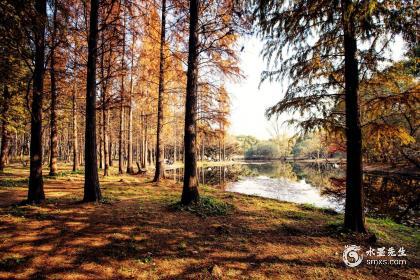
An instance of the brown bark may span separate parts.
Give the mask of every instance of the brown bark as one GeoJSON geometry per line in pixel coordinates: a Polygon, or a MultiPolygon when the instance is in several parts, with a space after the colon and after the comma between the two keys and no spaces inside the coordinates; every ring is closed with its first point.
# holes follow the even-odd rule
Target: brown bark
{"type": "Polygon", "coordinates": [[[57,12],[57,3],[54,2],[53,23],[53,31],[51,36],[51,40],[52,44],[50,56],[50,75],[51,89],[50,112],[50,160],[49,165],[50,169],[49,174],[51,176],[55,176],[57,172],[58,141],[57,124],[57,86],[56,82],[55,59],[56,37],[56,30],[57,26],[56,22],[57,12]]]}
{"type": "Polygon", "coordinates": [[[366,232],[364,212],[364,204],[362,160],[362,139],[360,122],[359,103],[358,92],[359,80],[358,61],[356,55],[357,49],[357,45],[355,28],[354,8],[351,0],[342,0],[342,16],[344,35],[345,69],[345,100],[346,122],[346,131],[347,149],[346,154],[347,158],[346,175],[346,196],[344,226],[348,229],[357,232],[366,232]]]}
{"type": "Polygon", "coordinates": [[[46,10],[46,0],[36,0],[34,5],[38,16],[34,20],[35,24],[34,29],[35,57],[35,66],[33,76],[33,93],[31,113],[31,134],[30,157],[30,170],[28,196],[28,203],[39,203],[45,200],[45,196],[43,187],[42,168],[42,112],[44,77],[45,71],[44,67],[45,57],[45,22],[47,17],[46,10]]]}
{"type": "Polygon", "coordinates": [[[100,188],[98,175],[97,156],[96,131],[96,72],[97,50],[98,26],[98,13],[99,5],[98,0],[91,0],[90,20],[90,24],[88,46],[87,80],[86,103],[86,117],[85,140],[85,173],[84,196],[83,201],[87,202],[94,201],[100,201],[102,197],[100,188]]]}
{"type": "MultiPolygon", "coordinates": [[[[113,167],[113,162],[112,147],[113,149],[112,135],[110,132],[108,135],[109,143],[109,147],[108,152],[109,160],[108,160],[110,168],[112,165],[113,167]]],[[[111,126],[110,128],[111,123],[110,122],[112,111],[110,108],[107,113],[108,133],[109,132],[111,131],[111,126]]]]}
{"type": "Polygon", "coordinates": [[[102,128],[103,130],[103,124],[101,116],[99,119],[99,150],[98,148],[99,154],[99,169],[103,169],[103,133],[102,128]]]}
{"type": "Polygon", "coordinates": [[[74,83],[73,93],[72,100],[72,113],[73,133],[72,135],[73,139],[73,167],[72,169],[74,172],[78,170],[79,166],[78,149],[78,134],[77,113],[77,106],[76,87],[76,83],[74,83]]]}
{"type": "Polygon", "coordinates": [[[144,155],[143,162],[144,160],[143,168],[147,169],[150,164],[150,158],[148,140],[147,135],[148,137],[148,118],[146,114],[144,117],[144,152],[143,157],[144,155]]]}
{"type": "Polygon", "coordinates": [[[0,159],[0,171],[4,171],[4,169],[8,161],[9,148],[10,140],[11,140],[10,133],[8,129],[9,124],[8,119],[8,114],[10,98],[11,98],[9,90],[7,85],[3,85],[3,103],[2,118],[3,120],[2,125],[1,138],[0,159]]]}
{"type": "MultiPolygon", "coordinates": [[[[107,110],[104,104],[104,107],[102,111],[102,118],[103,128],[102,130],[104,142],[104,176],[109,176],[109,164],[108,145],[109,147],[108,140],[108,129],[109,117],[108,108],[107,110]]],[[[105,92],[103,98],[105,99],[105,92]]]]}
{"type": "Polygon", "coordinates": [[[50,167],[49,176],[55,176],[57,172],[58,139],[57,132],[57,113],[56,109],[57,103],[57,94],[55,74],[55,70],[53,65],[54,61],[53,56],[55,55],[51,52],[51,68],[50,72],[51,82],[51,92],[50,115],[50,167]]]}
{"type": "Polygon", "coordinates": [[[124,109],[122,100],[121,99],[120,112],[120,123],[118,143],[119,143],[118,148],[118,164],[119,174],[123,174],[123,169],[124,161],[123,157],[124,155],[123,151],[124,147],[123,140],[124,132],[123,134],[124,122],[124,109]]]}
{"type": "Polygon", "coordinates": [[[123,155],[124,145],[123,141],[124,135],[124,92],[124,84],[125,74],[124,70],[125,66],[125,31],[126,33],[125,26],[125,15],[123,11],[123,28],[122,33],[123,31],[122,51],[121,66],[122,71],[121,78],[121,82],[120,103],[120,118],[119,139],[119,149],[118,153],[119,159],[119,164],[118,166],[119,170],[119,174],[123,174],[123,168],[124,162],[123,155]]]}
{"type": "Polygon", "coordinates": [[[133,123],[133,74],[134,52],[134,46],[135,40],[136,39],[132,38],[131,53],[131,64],[130,85],[129,103],[128,122],[128,136],[127,157],[127,173],[130,174],[134,174],[133,161],[133,139],[132,135],[133,123]]]}
{"type": "Polygon", "coordinates": [[[108,124],[109,120],[107,114],[108,116],[107,101],[107,83],[108,82],[104,81],[105,77],[104,72],[104,55],[102,52],[101,59],[101,68],[102,90],[102,104],[101,109],[102,107],[101,114],[102,112],[101,121],[101,141],[103,141],[102,145],[103,147],[103,162],[104,176],[108,176],[109,174],[109,166],[108,161],[109,163],[108,152],[108,124]]]}
{"type": "MultiPolygon", "coordinates": [[[[105,135],[106,137],[105,130],[105,124],[106,90],[106,84],[104,70],[105,72],[104,65],[104,59],[105,53],[103,49],[102,48],[100,59],[100,69],[101,91],[101,110],[99,138],[100,138],[100,143],[99,152],[100,150],[99,168],[102,169],[106,164],[107,159],[105,149],[106,151],[105,135]],[[102,153],[102,149],[104,149],[104,153],[102,153]]],[[[101,32],[101,42],[105,41],[104,40],[104,32],[101,32]]],[[[104,177],[106,173],[104,169],[104,177]]]]}
{"type": "Polygon", "coordinates": [[[199,0],[190,0],[190,7],[189,38],[188,68],[187,73],[187,83],[186,96],[185,119],[184,148],[185,154],[183,190],[181,199],[181,203],[185,205],[199,200],[197,173],[196,146],[196,127],[197,105],[197,91],[198,69],[198,24],[199,0]]]}
{"type": "Polygon", "coordinates": [[[133,161],[133,146],[132,127],[133,112],[132,105],[132,96],[130,96],[130,102],[128,116],[128,136],[127,155],[127,173],[130,174],[134,174],[133,161]]]}
{"type": "Polygon", "coordinates": [[[161,30],[160,47],[160,53],[159,76],[158,104],[157,129],[156,153],[155,157],[156,157],[155,173],[153,181],[158,182],[162,178],[164,178],[164,168],[163,133],[163,119],[164,89],[164,73],[165,57],[164,53],[166,25],[166,0],[162,0],[161,30]]]}
{"type": "Polygon", "coordinates": [[[173,159],[173,163],[175,164],[177,160],[177,133],[178,135],[177,130],[177,128],[176,117],[174,113],[174,125],[175,123],[174,132],[174,144],[173,159]]]}

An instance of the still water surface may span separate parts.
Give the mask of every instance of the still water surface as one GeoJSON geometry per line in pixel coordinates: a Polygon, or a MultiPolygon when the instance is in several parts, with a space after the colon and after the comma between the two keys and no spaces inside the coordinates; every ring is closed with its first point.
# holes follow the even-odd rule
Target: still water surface
{"type": "MultiPolygon", "coordinates": [[[[199,168],[198,171],[200,183],[219,186],[227,191],[259,196],[285,201],[313,205],[317,207],[329,208],[339,212],[344,211],[345,183],[343,170],[332,164],[298,164],[272,161],[270,162],[253,162],[220,166],[199,168]]],[[[419,179],[401,176],[381,176],[369,174],[364,174],[364,185],[366,196],[366,207],[368,216],[391,218],[401,223],[420,226],[419,209],[419,202],[420,196],[419,179]]],[[[177,181],[182,179],[183,169],[170,170],[168,175],[172,176],[177,181]]]]}

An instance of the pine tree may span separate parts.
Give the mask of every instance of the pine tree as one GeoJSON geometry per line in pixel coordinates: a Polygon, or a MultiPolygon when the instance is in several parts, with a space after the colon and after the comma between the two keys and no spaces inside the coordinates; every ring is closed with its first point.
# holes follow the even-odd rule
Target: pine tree
{"type": "Polygon", "coordinates": [[[96,134],[96,73],[97,51],[98,27],[98,20],[99,0],[91,0],[89,33],[88,44],[87,80],[86,99],[86,116],[85,139],[85,171],[84,194],[83,201],[87,202],[100,201],[102,197],[100,187],[98,175],[97,155],[96,134]]]}
{"type": "Polygon", "coordinates": [[[200,0],[190,0],[189,13],[190,17],[189,26],[188,59],[187,82],[186,96],[185,117],[184,142],[185,159],[184,162],[184,173],[183,188],[181,202],[185,205],[195,202],[199,200],[197,172],[196,141],[197,102],[198,63],[198,21],[200,0]]]}
{"type": "Polygon", "coordinates": [[[347,146],[345,227],[356,232],[366,232],[363,205],[364,199],[362,181],[362,139],[359,108],[359,79],[368,75],[378,69],[378,62],[383,60],[384,53],[376,50],[384,50],[396,34],[403,32],[407,40],[413,40],[413,30],[407,25],[413,10],[411,1],[400,3],[388,1],[355,1],[351,0],[321,1],[310,0],[288,1],[260,0],[254,2],[254,11],[259,33],[265,41],[263,53],[271,69],[263,73],[262,80],[280,80],[286,77],[291,80],[283,100],[268,110],[267,116],[284,112],[300,113],[305,118],[298,123],[306,131],[322,127],[332,129],[337,123],[337,113],[330,109],[345,97],[345,131],[347,146]],[[363,49],[359,48],[363,43],[368,47],[363,49]]]}
{"type": "Polygon", "coordinates": [[[35,65],[33,81],[33,92],[31,112],[31,134],[30,157],[30,171],[28,197],[28,203],[39,203],[45,200],[45,196],[43,187],[42,168],[42,112],[45,66],[44,68],[45,58],[45,24],[47,16],[46,11],[46,0],[36,0],[35,5],[36,13],[37,17],[34,21],[35,54],[35,65]]]}
{"type": "Polygon", "coordinates": [[[165,85],[165,75],[164,71],[165,63],[165,56],[164,49],[166,41],[165,42],[166,36],[165,37],[166,29],[166,0],[162,0],[161,23],[160,49],[159,77],[158,103],[157,110],[158,110],[157,117],[157,129],[156,152],[156,158],[155,173],[153,181],[157,182],[164,177],[164,153],[163,149],[164,147],[163,138],[163,134],[164,110],[163,105],[164,107],[165,85]]]}

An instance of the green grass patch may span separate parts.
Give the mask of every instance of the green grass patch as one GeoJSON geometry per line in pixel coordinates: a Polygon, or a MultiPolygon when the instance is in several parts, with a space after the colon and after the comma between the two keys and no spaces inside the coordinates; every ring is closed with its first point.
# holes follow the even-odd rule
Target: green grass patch
{"type": "Polygon", "coordinates": [[[369,231],[373,232],[375,235],[384,241],[390,243],[396,243],[415,244],[418,248],[420,245],[420,230],[415,227],[410,227],[397,223],[389,218],[382,219],[374,218],[367,218],[367,224],[369,231]]]}
{"type": "Polygon", "coordinates": [[[64,171],[60,171],[56,173],[57,174],[51,176],[49,175],[45,175],[44,177],[46,178],[53,179],[57,178],[66,177],[70,175],[82,175],[84,174],[84,170],[78,170],[74,171],[70,170],[66,170],[64,171]]]}
{"type": "Polygon", "coordinates": [[[27,186],[29,181],[28,178],[20,179],[13,179],[8,178],[0,180],[0,187],[6,187],[4,188],[11,187],[25,187],[27,186]]]}
{"type": "Polygon", "coordinates": [[[50,197],[45,199],[45,203],[48,204],[57,204],[65,202],[74,202],[82,199],[81,197],[77,197],[73,195],[64,195],[66,196],[58,197],[50,197]]]}
{"type": "Polygon", "coordinates": [[[104,195],[100,201],[100,203],[107,204],[111,205],[112,204],[121,200],[119,199],[115,196],[109,195],[105,196],[104,195]]]}
{"type": "Polygon", "coordinates": [[[14,206],[11,206],[7,209],[7,213],[10,215],[18,217],[25,217],[26,213],[26,209],[17,205],[12,205],[14,206]]]}
{"type": "Polygon", "coordinates": [[[315,205],[304,203],[306,204],[299,205],[300,209],[301,209],[305,211],[317,212],[328,215],[335,216],[340,214],[338,212],[334,210],[329,208],[319,207],[313,206],[315,205]]]}
{"type": "Polygon", "coordinates": [[[315,211],[319,209],[312,204],[306,203],[301,205],[300,204],[300,208],[303,210],[310,211],[315,211]]]}
{"type": "Polygon", "coordinates": [[[215,216],[222,216],[227,215],[233,211],[234,207],[230,204],[216,198],[208,196],[201,196],[199,202],[188,205],[184,205],[179,202],[173,203],[168,207],[174,211],[186,211],[194,214],[200,217],[215,216]]]}
{"type": "MultiPolygon", "coordinates": [[[[290,211],[284,212],[283,211],[278,214],[279,215],[280,215],[284,213],[284,216],[290,219],[295,220],[313,220],[313,217],[312,217],[305,212],[294,211],[290,211]]],[[[273,211],[275,211],[274,209],[273,211]]]]}
{"type": "Polygon", "coordinates": [[[343,220],[333,220],[335,221],[330,221],[326,223],[326,227],[328,231],[329,232],[333,234],[344,234],[348,232],[344,228],[343,220]]]}

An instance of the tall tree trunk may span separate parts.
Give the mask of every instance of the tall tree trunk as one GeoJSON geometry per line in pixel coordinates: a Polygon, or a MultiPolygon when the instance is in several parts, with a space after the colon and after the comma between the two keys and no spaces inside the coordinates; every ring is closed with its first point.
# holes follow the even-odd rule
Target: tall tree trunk
{"type": "Polygon", "coordinates": [[[127,155],[127,173],[130,174],[134,174],[134,171],[132,163],[133,163],[133,146],[132,127],[133,115],[132,98],[131,93],[129,99],[130,106],[129,104],[128,121],[128,136],[127,155]]]}
{"type": "Polygon", "coordinates": [[[78,170],[79,166],[78,140],[78,134],[77,113],[77,107],[76,84],[74,80],[73,90],[72,103],[72,113],[73,133],[73,169],[72,169],[74,172],[78,170]]]}
{"type": "Polygon", "coordinates": [[[218,147],[218,161],[221,162],[222,160],[221,144],[221,139],[219,136],[218,147]]]}
{"type": "Polygon", "coordinates": [[[90,23],[88,46],[87,80],[86,105],[86,116],[85,139],[85,173],[84,196],[83,201],[87,202],[94,201],[100,201],[102,197],[99,182],[98,174],[97,155],[96,132],[96,72],[97,50],[98,26],[98,18],[99,0],[91,0],[90,23]]]}
{"type": "Polygon", "coordinates": [[[144,162],[143,164],[144,154],[144,120],[143,111],[140,111],[140,117],[139,115],[140,123],[140,136],[139,134],[140,148],[139,160],[140,162],[141,168],[144,168],[144,162]]]}
{"type": "Polygon", "coordinates": [[[125,26],[125,15],[124,10],[122,15],[123,17],[123,30],[122,51],[121,66],[122,70],[121,81],[120,104],[120,119],[119,140],[119,149],[118,153],[119,159],[119,174],[123,174],[123,169],[124,161],[123,157],[124,145],[123,141],[124,135],[124,90],[125,68],[124,70],[125,64],[125,60],[124,62],[125,56],[125,31],[126,33],[125,26]]]}
{"type": "Polygon", "coordinates": [[[102,117],[100,117],[99,120],[99,150],[99,169],[103,169],[103,130],[102,132],[103,126],[102,117]]]}
{"type": "MultiPolygon", "coordinates": [[[[102,130],[104,142],[104,176],[109,176],[109,162],[108,147],[109,145],[108,140],[108,132],[109,114],[108,109],[104,106],[102,112],[102,116],[103,128],[102,130]]],[[[105,92],[104,95],[103,99],[105,99],[105,92]]]]}
{"type": "Polygon", "coordinates": [[[30,171],[28,195],[28,203],[39,203],[45,200],[45,196],[43,187],[42,168],[42,112],[44,77],[45,71],[44,67],[45,57],[45,22],[47,18],[46,9],[46,0],[35,0],[35,6],[37,14],[35,22],[34,34],[35,44],[35,66],[33,76],[33,92],[31,118],[31,134],[30,157],[30,171]]]}
{"type": "Polygon", "coordinates": [[[342,16],[344,35],[345,69],[345,100],[346,122],[347,157],[346,176],[346,196],[344,226],[348,229],[357,232],[366,232],[365,224],[364,211],[363,174],[362,165],[362,139],[360,121],[358,93],[359,79],[358,63],[356,55],[357,49],[357,45],[355,28],[354,9],[352,1],[348,0],[342,0],[342,16]]]}
{"type": "Polygon", "coordinates": [[[8,119],[9,104],[11,96],[7,85],[3,85],[3,101],[2,120],[3,118],[2,125],[1,137],[0,160],[0,171],[4,171],[4,169],[8,161],[8,157],[10,140],[10,133],[8,129],[9,124],[8,119]]]}
{"type": "MultiPolygon", "coordinates": [[[[104,130],[105,124],[105,109],[106,97],[105,99],[106,91],[106,84],[104,70],[105,72],[104,65],[105,50],[102,48],[100,56],[100,69],[101,91],[101,109],[100,126],[99,135],[100,141],[99,152],[100,150],[99,159],[99,169],[103,169],[104,166],[103,161],[107,162],[106,161],[107,159],[104,150],[104,154],[102,153],[102,149],[106,150],[105,143],[105,128],[104,130]]],[[[104,32],[101,32],[101,36],[100,41],[104,43],[104,32]]]]}
{"type": "Polygon", "coordinates": [[[109,147],[108,151],[109,159],[109,166],[112,167],[113,165],[113,156],[112,151],[113,145],[111,129],[111,122],[110,122],[112,111],[110,108],[107,113],[108,133],[109,132],[108,136],[109,142],[109,147]]]}
{"type": "Polygon", "coordinates": [[[225,161],[225,127],[223,123],[221,125],[222,134],[221,137],[221,160],[224,161],[225,161]]]}
{"type": "Polygon", "coordinates": [[[145,115],[145,126],[144,143],[144,168],[147,169],[150,164],[150,157],[148,143],[148,117],[149,116],[145,115]]]}
{"type": "Polygon", "coordinates": [[[202,138],[202,142],[201,149],[202,147],[201,157],[201,161],[204,161],[205,159],[205,141],[204,143],[205,139],[205,134],[203,134],[202,138]]]}
{"type": "Polygon", "coordinates": [[[123,132],[124,124],[124,109],[122,100],[121,99],[120,110],[120,122],[119,135],[118,158],[118,164],[119,174],[123,174],[123,170],[124,160],[123,156],[124,156],[123,150],[124,150],[123,138],[124,134],[123,132]]]}
{"type": "Polygon", "coordinates": [[[175,112],[174,113],[174,143],[173,159],[173,163],[175,164],[177,160],[177,135],[178,133],[177,124],[175,112]]]}
{"type": "Polygon", "coordinates": [[[55,176],[57,172],[57,154],[58,154],[57,150],[58,146],[57,125],[57,113],[56,109],[57,105],[57,93],[55,73],[55,69],[54,65],[55,61],[54,56],[54,52],[52,49],[51,54],[51,66],[50,70],[51,86],[51,92],[50,115],[50,167],[49,176],[55,176]]]}
{"type": "Polygon", "coordinates": [[[49,168],[50,166],[49,176],[55,176],[57,172],[57,150],[58,146],[57,125],[57,91],[55,67],[55,50],[56,46],[57,12],[57,4],[54,0],[53,23],[53,29],[51,37],[51,41],[50,66],[50,75],[51,89],[50,112],[50,161],[49,168]]]}
{"type": "Polygon", "coordinates": [[[182,204],[186,205],[199,200],[197,173],[196,146],[196,126],[197,104],[197,91],[198,69],[198,24],[199,0],[190,0],[189,45],[187,78],[185,117],[184,147],[185,155],[183,190],[181,200],[182,204]]]}
{"type": "Polygon", "coordinates": [[[133,139],[132,135],[133,123],[133,77],[134,53],[134,49],[135,39],[133,36],[132,40],[131,51],[131,59],[130,80],[130,90],[129,99],[128,126],[128,137],[127,158],[127,173],[130,174],[134,174],[134,171],[132,163],[133,163],[133,139]]]}
{"type": "Polygon", "coordinates": [[[108,176],[109,174],[109,167],[108,160],[109,162],[108,155],[108,133],[107,129],[108,125],[107,123],[108,119],[107,120],[107,115],[106,92],[106,88],[104,85],[102,92],[102,128],[101,133],[102,131],[103,146],[104,170],[104,176],[108,176]]]}
{"type": "Polygon", "coordinates": [[[165,37],[166,27],[165,29],[166,21],[166,0],[162,0],[161,28],[160,49],[159,79],[158,102],[158,110],[157,125],[156,156],[155,175],[153,181],[158,182],[162,178],[164,178],[164,168],[163,133],[163,122],[164,86],[164,76],[165,56],[164,51],[165,41],[165,37]]]}

